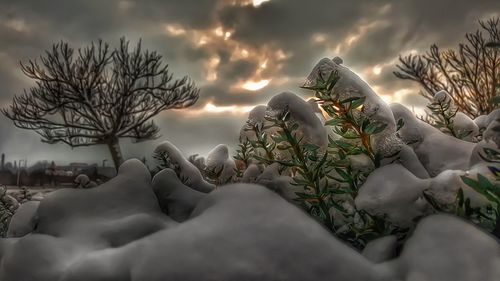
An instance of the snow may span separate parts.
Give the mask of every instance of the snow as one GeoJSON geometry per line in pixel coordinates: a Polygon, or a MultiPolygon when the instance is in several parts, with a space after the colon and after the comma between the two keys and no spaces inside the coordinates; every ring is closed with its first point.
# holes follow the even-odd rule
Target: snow
{"type": "Polygon", "coordinates": [[[241,181],[241,182],[246,183],[255,183],[257,179],[257,178],[261,173],[259,167],[255,164],[250,164],[245,170],[242,176],[241,181]]]}
{"type": "Polygon", "coordinates": [[[492,281],[499,280],[500,274],[500,248],[496,240],[470,224],[456,218],[446,215],[435,215],[424,219],[417,227],[412,236],[406,243],[400,256],[392,265],[397,267],[401,276],[398,276],[400,280],[411,280],[440,281],[446,280],[461,281],[469,281],[473,280],[492,281]]]}
{"type": "Polygon", "coordinates": [[[470,117],[459,111],[456,114],[453,118],[453,125],[454,129],[458,132],[471,132],[467,135],[461,139],[471,142],[473,141],[475,137],[479,135],[479,128],[477,124],[470,117]]]}
{"type": "Polygon", "coordinates": [[[500,147],[500,121],[497,119],[489,123],[489,124],[486,128],[483,134],[483,139],[487,141],[490,141],[495,143],[497,147],[500,147]]]}
{"type": "Polygon", "coordinates": [[[427,171],[431,177],[435,176],[441,172],[451,169],[454,170],[465,170],[469,168],[469,160],[475,145],[474,143],[461,140],[445,134],[432,126],[416,118],[412,112],[402,105],[398,104],[391,104],[392,111],[396,120],[403,119],[404,125],[398,132],[399,137],[412,148],[423,166],[427,171]]]}
{"type": "Polygon", "coordinates": [[[32,232],[35,228],[38,219],[36,215],[38,207],[40,202],[38,201],[29,201],[20,205],[20,206],[16,211],[11,219],[8,230],[7,237],[21,237],[27,234],[32,232]]]}
{"type": "Polygon", "coordinates": [[[121,166],[117,176],[112,180],[92,189],[66,189],[55,191],[40,203],[38,210],[39,221],[36,231],[17,239],[1,239],[0,256],[2,260],[0,279],[6,281],[25,280],[50,281],[57,280],[66,281],[129,280],[133,281],[174,280],[298,280],[319,280],[327,276],[335,276],[335,280],[345,281],[368,280],[387,280],[386,275],[358,253],[335,238],[313,219],[269,190],[258,185],[242,184],[226,185],[208,194],[195,191],[179,182],[173,170],[166,170],[156,175],[151,185],[149,174],[143,164],[137,160],[128,160],[121,166]],[[164,204],[168,206],[179,222],[161,212],[160,207],[164,204]],[[160,194],[158,202],[154,193],[160,194]]]}
{"type": "MultiPolygon", "coordinates": [[[[313,83],[320,73],[325,77],[334,69],[341,77],[330,94],[341,99],[354,96],[366,97],[366,103],[359,114],[388,125],[383,132],[374,136],[372,145],[385,157],[377,168],[368,156],[361,154],[347,157],[354,171],[371,172],[353,202],[346,197],[344,206],[353,212],[355,208],[386,219],[395,226],[415,228],[407,239],[400,241],[396,236],[390,235],[370,241],[361,253],[342,242],[297,206],[295,193],[304,189],[292,184],[291,172],[281,173],[279,163],[266,165],[251,163],[243,173],[240,183],[229,184],[236,179],[235,163],[226,144],[217,145],[206,157],[192,156],[189,162],[175,145],[165,140],[154,151],[167,154],[174,167],[161,170],[153,178],[145,165],[137,159],[127,160],[120,166],[116,177],[94,188],[67,188],[54,191],[38,201],[30,201],[20,205],[9,225],[8,238],[0,239],[0,281],[32,280],[41,281],[101,281],[210,280],[281,280],[394,281],[398,280],[423,281],[500,280],[500,248],[497,240],[471,224],[451,215],[433,215],[434,210],[424,197],[424,191],[441,204],[453,203],[460,188],[473,206],[485,206],[490,202],[461,181],[461,175],[476,179],[479,173],[493,180],[489,167],[497,164],[484,161],[479,155],[486,148],[498,148],[500,137],[500,109],[472,120],[458,111],[453,124],[460,130],[470,130],[474,133],[465,141],[447,135],[416,117],[411,111],[399,104],[386,105],[366,82],[342,64],[342,59],[337,57],[332,60],[325,58],[316,65],[306,81],[306,85],[313,83]],[[200,169],[213,170],[218,176],[218,188],[204,180],[200,169]],[[405,125],[396,132],[396,122],[401,119],[405,125]],[[472,142],[480,132],[484,132],[482,141],[472,142]]],[[[306,101],[292,92],[283,92],[273,97],[266,106],[257,106],[249,113],[248,124],[264,127],[266,114],[272,114],[287,109],[306,141],[327,148],[327,128],[323,127],[324,117],[314,101],[306,101]]],[[[448,94],[442,91],[435,94],[435,100],[452,102],[448,94]]],[[[239,138],[255,140],[254,132],[242,130],[239,138]]],[[[75,181],[86,187],[91,181],[81,174],[75,181]]],[[[335,226],[342,226],[344,215],[335,212],[335,226]]],[[[270,135],[273,129],[266,129],[270,135]]]]}
{"type": "Polygon", "coordinates": [[[220,175],[218,179],[219,182],[224,183],[231,181],[235,177],[236,173],[235,171],[236,167],[234,159],[229,155],[229,149],[227,145],[223,144],[219,144],[210,151],[207,156],[206,163],[205,163],[207,171],[212,171],[220,175]]]}
{"type": "Polygon", "coordinates": [[[400,164],[390,164],[375,170],[369,175],[366,181],[361,187],[355,200],[355,204],[358,209],[365,210],[371,214],[385,217],[396,225],[405,226],[410,226],[414,218],[427,214],[431,211],[428,204],[423,197],[422,193],[428,186],[427,180],[419,179],[400,164]]]}
{"type": "Polygon", "coordinates": [[[267,111],[270,116],[288,110],[290,113],[291,120],[299,124],[299,131],[304,137],[304,142],[314,144],[322,148],[326,148],[328,140],[324,125],[318,118],[310,105],[305,100],[293,93],[289,92],[283,92],[274,96],[268,103],[267,111]]]}
{"type": "Polygon", "coordinates": [[[175,172],[170,169],[164,169],[154,176],[152,183],[152,186],[162,210],[169,216],[176,221],[181,222],[186,220],[191,214],[197,203],[204,197],[205,193],[197,191],[183,184],[178,178],[175,172]]]}
{"type": "Polygon", "coordinates": [[[265,118],[267,107],[266,105],[258,105],[253,108],[249,113],[248,118],[246,124],[242,128],[240,132],[240,140],[242,141],[246,140],[255,141],[256,139],[255,132],[251,130],[246,130],[248,129],[248,125],[257,125],[262,128],[266,121],[265,118]]]}
{"type": "Polygon", "coordinates": [[[384,262],[396,257],[397,237],[393,235],[389,235],[370,241],[362,251],[362,255],[369,260],[375,263],[379,263],[384,262]]]}
{"type": "Polygon", "coordinates": [[[204,180],[200,171],[195,165],[191,163],[184,157],[179,149],[169,141],[165,141],[159,144],[155,150],[155,153],[163,153],[167,154],[174,165],[178,168],[179,172],[179,177],[183,183],[199,191],[204,192],[210,192],[216,187],[204,180]]]}
{"type": "Polygon", "coordinates": [[[303,86],[314,86],[320,75],[326,79],[333,70],[339,75],[339,79],[329,94],[335,99],[342,100],[351,97],[365,97],[365,102],[361,114],[373,121],[381,122],[387,125],[385,129],[381,133],[377,134],[372,137],[372,145],[375,151],[383,156],[393,155],[399,150],[400,144],[394,136],[396,129],[396,123],[390,108],[373,90],[369,85],[347,67],[343,66],[341,58],[336,57],[332,60],[328,58],[324,58],[319,61],[308,76],[303,86]]]}

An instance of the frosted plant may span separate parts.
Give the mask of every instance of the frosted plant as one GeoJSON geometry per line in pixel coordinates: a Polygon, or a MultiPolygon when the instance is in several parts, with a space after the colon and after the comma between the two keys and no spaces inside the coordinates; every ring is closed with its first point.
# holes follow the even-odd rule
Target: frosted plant
{"type": "Polygon", "coordinates": [[[217,186],[229,183],[233,181],[236,175],[236,167],[234,159],[229,155],[229,150],[228,146],[223,144],[219,144],[210,151],[207,156],[206,163],[205,173],[209,179],[211,179],[217,186]]]}
{"type": "Polygon", "coordinates": [[[355,114],[373,123],[379,123],[378,127],[382,130],[375,136],[371,140],[374,152],[379,154],[383,157],[387,157],[393,155],[399,151],[401,143],[394,136],[396,129],[396,124],[389,106],[372,90],[370,86],[357,75],[348,68],[342,65],[342,60],[337,57],[333,59],[324,58],[319,61],[308,76],[302,87],[316,91],[316,97],[324,101],[324,105],[330,106],[334,109],[342,111],[346,109],[346,103],[357,101],[354,105],[357,110],[355,114]]]}
{"type": "Polygon", "coordinates": [[[286,112],[288,112],[290,120],[298,125],[297,132],[302,139],[303,142],[313,144],[321,148],[326,148],[328,141],[326,131],[323,125],[313,109],[306,101],[295,94],[290,92],[283,92],[274,96],[268,103],[267,116],[270,117],[282,115],[286,112]]]}
{"type": "Polygon", "coordinates": [[[427,107],[430,112],[428,115],[430,124],[437,128],[444,133],[448,134],[456,138],[472,141],[479,133],[479,128],[470,117],[459,111],[457,107],[454,105],[454,101],[446,91],[443,90],[436,93],[433,98],[431,103],[427,107]]]}
{"type": "Polygon", "coordinates": [[[168,141],[164,141],[155,148],[155,154],[163,155],[167,157],[169,161],[169,165],[173,167],[182,183],[196,190],[203,192],[208,192],[212,191],[215,187],[214,185],[209,183],[203,178],[202,174],[198,168],[187,160],[182,154],[180,150],[174,145],[168,141]]]}

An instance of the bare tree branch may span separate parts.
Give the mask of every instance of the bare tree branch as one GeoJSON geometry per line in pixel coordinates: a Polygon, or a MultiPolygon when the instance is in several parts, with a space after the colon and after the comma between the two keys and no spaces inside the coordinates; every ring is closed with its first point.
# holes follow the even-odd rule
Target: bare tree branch
{"type": "Polygon", "coordinates": [[[168,68],[162,61],[162,56],[156,52],[142,49],[140,41],[133,49],[129,49],[129,42],[122,38],[118,48],[110,50],[109,45],[100,40],[76,51],[64,42],[57,43],[37,60],[30,60],[26,63],[21,63],[21,69],[24,74],[35,81],[35,86],[25,91],[22,95],[16,96],[10,106],[1,110],[4,115],[13,121],[15,126],[25,129],[35,130],[42,138],[43,143],[65,143],[73,147],[106,144],[111,148],[115,147],[116,151],[111,151],[116,167],[121,161],[118,143],[118,138],[133,138],[136,142],[157,138],[159,129],[151,119],[162,111],[174,108],[185,108],[194,104],[199,96],[199,90],[189,78],[174,79],[168,68]]]}
{"type": "Polygon", "coordinates": [[[486,21],[479,21],[482,30],[466,34],[466,42],[459,45],[457,50],[440,51],[436,45],[432,45],[427,53],[420,55],[410,55],[399,58],[397,69],[394,73],[396,77],[417,82],[423,87],[422,95],[428,99],[432,99],[434,93],[440,90],[445,90],[450,94],[459,110],[474,118],[480,115],[487,114],[494,109],[494,104],[488,102],[497,95],[500,82],[500,49],[487,47],[500,41],[499,18],[493,18],[486,21]],[[484,35],[481,31],[486,32],[484,35]]]}

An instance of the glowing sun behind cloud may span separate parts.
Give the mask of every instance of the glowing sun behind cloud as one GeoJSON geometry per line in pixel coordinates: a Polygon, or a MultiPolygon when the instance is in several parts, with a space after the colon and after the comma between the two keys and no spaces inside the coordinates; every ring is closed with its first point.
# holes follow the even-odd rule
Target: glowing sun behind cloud
{"type": "Polygon", "coordinates": [[[252,91],[256,91],[261,89],[265,87],[269,84],[270,80],[268,79],[262,79],[264,80],[256,81],[248,81],[244,83],[243,83],[241,87],[246,90],[252,91]]]}
{"type": "Polygon", "coordinates": [[[253,0],[252,3],[254,7],[257,7],[261,5],[262,3],[270,1],[271,0],[253,0]]]}

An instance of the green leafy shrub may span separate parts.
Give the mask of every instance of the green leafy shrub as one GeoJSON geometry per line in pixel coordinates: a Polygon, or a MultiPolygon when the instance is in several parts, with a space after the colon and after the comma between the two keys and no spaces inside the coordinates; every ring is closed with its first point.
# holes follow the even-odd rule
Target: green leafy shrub
{"type": "Polygon", "coordinates": [[[334,234],[358,248],[362,248],[372,239],[390,234],[397,234],[403,238],[408,229],[400,229],[392,225],[383,218],[373,216],[364,211],[357,210],[353,203],[360,187],[372,170],[364,171],[358,171],[352,167],[349,157],[364,154],[373,163],[373,167],[378,166],[379,158],[374,152],[370,141],[372,136],[385,130],[386,124],[370,120],[362,114],[362,108],[365,101],[364,97],[353,97],[342,100],[332,98],[329,93],[338,80],[338,75],[333,71],[326,80],[320,77],[314,86],[306,88],[315,91],[316,101],[331,119],[324,124],[330,128],[341,138],[337,139],[329,138],[328,148],[322,148],[306,141],[301,133],[299,124],[292,119],[288,109],[266,116],[266,125],[260,124],[249,124],[248,130],[253,131],[255,135],[255,140],[241,140],[235,158],[248,164],[250,159],[256,160],[260,164],[265,166],[275,163],[279,163],[283,174],[291,175],[292,179],[291,185],[302,188],[300,192],[296,192],[298,204],[307,212],[321,223],[334,234]],[[273,134],[268,134],[268,129],[272,129],[273,134]]]}

